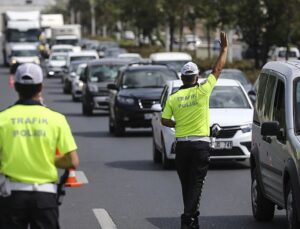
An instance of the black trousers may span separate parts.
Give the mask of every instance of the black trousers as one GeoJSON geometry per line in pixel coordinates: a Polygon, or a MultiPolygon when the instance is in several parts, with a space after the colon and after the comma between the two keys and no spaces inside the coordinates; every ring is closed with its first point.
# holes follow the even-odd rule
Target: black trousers
{"type": "Polygon", "coordinates": [[[210,155],[209,150],[210,150],[208,142],[200,141],[180,141],[176,143],[175,153],[176,151],[176,160],[175,160],[177,172],[179,176],[182,188],[182,192],[184,205],[184,212],[182,216],[182,220],[183,224],[198,224],[198,217],[199,213],[200,201],[202,189],[209,165],[210,155]]]}
{"type": "Polygon", "coordinates": [[[28,229],[28,227],[31,229],[59,229],[58,216],[58,206],[56,200],[56,194],[49,193],[43,192],[19,191],[13,191],[11,196],[7,197],[0,197],[0,229],[28,229]]]}

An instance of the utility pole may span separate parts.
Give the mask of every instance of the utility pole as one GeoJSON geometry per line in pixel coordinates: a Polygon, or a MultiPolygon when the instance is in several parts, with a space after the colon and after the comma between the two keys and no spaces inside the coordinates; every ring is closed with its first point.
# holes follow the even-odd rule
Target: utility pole
{"type": "Polygon", "coordinates": [[[95,11],[95,0],[89,0],[90,5],[91,19],[91,35],[94,36],[96,35],[96,26],[95,11]]]}

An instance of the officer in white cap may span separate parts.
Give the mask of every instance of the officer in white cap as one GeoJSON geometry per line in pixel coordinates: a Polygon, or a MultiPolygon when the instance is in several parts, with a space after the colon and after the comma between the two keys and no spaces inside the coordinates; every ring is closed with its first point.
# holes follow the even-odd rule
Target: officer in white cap
{"type": "Polygon", "coordinates": [[[210,158],[209,149],[210,124],[209,115],[209,97],[219,77],[226,60],[228,44],[226,34],[221,31],[220,38],[220,43],[221,47],[219,56],[216,63],[213,68],[212,72],[204,83],[200,85],[197,83],[199,71],[195,63],[189,62],[182,67],[181,72],[181,77],[183,85],[178,91],[169,97],[164,108],[162,116],[162,125],[175,129],[176,135],[176,145],[175,149],[176,157],[175,161],[177,172],[179,176],[182,188],[184,207],[184,211],[181,217],[181,229],[198,229],[199,225],[198,221],[200,200],[203,184],[206,176],[210,158]]]}
{"type": "Polygon", "coordinates": [[[57,190],[58,173],[57,168],[61,168],[65,169],[78,167],[79,161],[77,153],[77,147],[66,119],[63,115],[47,108],[41,103],[41,98],[43,78],[43,74],[40,66],[28,63],[19,66],[15,75],[15,88],[19,96],[19,100],[12,106],[0,112],[0,174],[5,175],[9,181],[11,193],[7,198],[0,195],[0,229],[26,229],[30,227],[32,229],[59,229],[58,214],[58,205],[56,200],[57,190]],[[57,149],[62,156],[56,156],[57,149]]]}

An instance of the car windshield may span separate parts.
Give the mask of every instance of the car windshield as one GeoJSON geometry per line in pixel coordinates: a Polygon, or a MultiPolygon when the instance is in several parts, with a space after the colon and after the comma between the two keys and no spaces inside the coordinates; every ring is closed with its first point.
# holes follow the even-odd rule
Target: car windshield
{"type": "Polygon", "coordinates": [[[90,70],[89,80],[92,82],[103,82],[114,81],[118,73],[119,68],[123,65],[100,65],[98,66],[92,66],[90,70]]]}
{"type": "Polygon", "coordinates": [[[170,80],[174,80],[178,79],[177,75],[175,72],[165,69],[138,69],[140,70],[127,71],[123,78],[123,88],[163,88],[164,85],[166,81],[170,80]]]}
{"type": "Polygon", "coordinates": [[[77,62],[72,62],[70,66],[70,72],[76,72],[76,70],[80,64],[83,64],[85,62],[79,62],[81,61],[77,62]]]}
{"type": "Polygon", "coordinates": [[[70,57],[70,61],[73,62],[71,61],[86,60],[93,60],[97,58],[94,56],[72,56],[74,57],[70,57]]]}
{"type": "MultiPolygon", "coordinates": [[[[210,97],[210,108],[215,109],[233,109],[231,108],[238,109],[246,109],[251,108],[251,107],[245,95],[239,86],[215,86],[210,97]]],[[[180,89],[177,87],[172,89],[172,94],[180,89]]],[[[299,87],[299,99],[300,97],[300,85],[299,87]]]]}
{"type": "Polygon", "coordinates": [[[12,56],[17,57],[27,57],[38,56],[38,52],[35,50],[13,50],[12,52],[12,56]]]}
{"type": "Polygon", "coordinates": [[[78,40],[76,39],[56,39],[56,44],[60,44],[65,45],[65,44],[70,45],[74,45],[75,47],[78,43],[78,40]]]}
{"type": "Polygon", "coordinates": [[[64,53],[71,52],[74,50],[70,49],[53,49],[52,53],[53,52],[58,53],[64,53]]]}
{"type": "Polygon", "coordinates": [[[55,55],[51,56],[50,60],[55,61],[66,61],[66,55],[55,55]]]}
{"type": "Polygon", "coordinates": [[[14,29],[8,29],[7,34],[7,40],[10,42],[39,42],[39,40],[40,30],[36,29],[32,29],[25,31],[21,31],[14,29]]]}
{"type": "Polygon", "coordinates": [[[169,67],[173,69],[177,72],[180,72],[182,67],[184,67],[182,66],[188,62],[189,61],[155,61],[155,63],[160,64],[165,64],[169,66],[169,67]]]}

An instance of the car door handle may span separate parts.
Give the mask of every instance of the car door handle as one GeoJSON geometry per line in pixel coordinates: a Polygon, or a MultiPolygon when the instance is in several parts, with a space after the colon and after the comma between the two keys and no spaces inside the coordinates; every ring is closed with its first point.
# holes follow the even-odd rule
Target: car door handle
{"type": "Polygon", "coordinates": [[[267,143],[271,143],[272,141],[271,137],[263,136],[263,140],[267,142],[267,143]]]}

